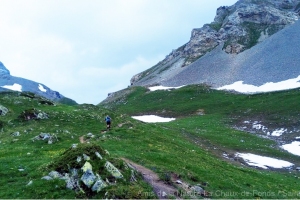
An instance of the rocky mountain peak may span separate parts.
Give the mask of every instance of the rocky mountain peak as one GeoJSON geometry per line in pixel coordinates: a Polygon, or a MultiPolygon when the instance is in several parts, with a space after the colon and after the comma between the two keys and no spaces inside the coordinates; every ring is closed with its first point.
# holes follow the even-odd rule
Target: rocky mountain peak
{"type": "Polygon", "coordinates": [[[294,23],[299,19],[300,9],[300,0],[240,0],[232,6],[222,6],[218,8],[213,22],[206,24],[201,28],[196,28],[192,30],[190,40],[185,44],[177,49],[172,51],[166,58],[153,67],[145,71],[134,76],[131,80],[132,85],[158,84],[158,81],[150,81],[149,77],[155,77],[159,76],[161,81],[169,76],[168,72],[172,71],[177,73],[182,68],[190,65],[208,53],[220,46],[225,53],[236,55],[262,42],[279,31],[294,23]]]}
{"type": "Polygon", "coordinates": [[[0,62],[0,74],[3,75],[9,75],[10,73],[10,71],[4,66],[2,62],[0,62]]]}

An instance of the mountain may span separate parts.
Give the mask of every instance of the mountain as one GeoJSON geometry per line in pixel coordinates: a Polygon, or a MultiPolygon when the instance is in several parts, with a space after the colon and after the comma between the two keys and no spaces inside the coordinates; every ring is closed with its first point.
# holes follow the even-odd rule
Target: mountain
{"type": "Polygon", "coordinates": [[[300,74],[300,59],[297,53],[300,49],[300,22],[298,22],[300,7],[300,0],[240,0],[232,6],[228,7],[223,6],[217,9],[217,13],[213,22],[209,24],[205,24],[202,28],[192,30],[190,41],[177,49],[172,51],[166,58],[151,68],[132,77],[131,81],[131,85],[136,86],[151,86],[155,85],[172,86],[177,86],[204,83],[214,87],[220,87],[234,83],[238,81],[255,86],[259,86],[269,82],[278,82],[290,79],[296,79],[300,74]]]}
{"type": "Polygon", "coordinates": [[[15,77],[10,75],[10,71],[4,66],[2,62],[0,62],[0,92],[2,91],[6,91],[10,90],[22,92],[31,92],[40,96],[42,96],[48,99],[59,102],[63,102],[73,104],[77,104],[75,101],[65,97],[58,92],[52,90],[48,87],[43,84],[39,83],[26,79],[18,77],[15,77]]]}

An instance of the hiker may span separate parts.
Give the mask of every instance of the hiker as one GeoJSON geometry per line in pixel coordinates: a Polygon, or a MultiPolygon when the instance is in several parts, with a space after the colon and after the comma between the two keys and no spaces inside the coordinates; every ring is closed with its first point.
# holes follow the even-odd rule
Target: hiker
{"type": "Polygon", "coordinates": [[[106,123],[107,127],[107,129],[110,129],[111,125],[111,119],[108,114],[105,118],[106,123]]]}

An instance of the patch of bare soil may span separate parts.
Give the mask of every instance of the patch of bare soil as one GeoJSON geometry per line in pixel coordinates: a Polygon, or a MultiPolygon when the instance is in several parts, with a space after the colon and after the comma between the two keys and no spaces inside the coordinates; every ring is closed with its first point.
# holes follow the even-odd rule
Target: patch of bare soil
{"type": "Polygon", "coordinates": [[[161,180],[160,179],[157,174],[149,169],[146,168],[127,159],[123,158],[122,158],[125,162],[129,164],[140,173],[141,173],[145,181],[150,184],[153,189],[154,193],[156,194],[159,199],[167,199],[169,195],[170,196],[174,196],[177,197],[176,195],[178,192],[178,190],[174,187],[165,183],[161,180]]]}
{"type": "Polygon", "coordinates": [[[211,195],[210,194],[198,186],[192,186],[185,182],[181,180],[180,180],[178,175],[174,173],[171,174],[171,184],[166,183],[162,180],[159,177],[156,173],[151,170],[133,162],[125,158],[122,158],[126,163],[130,165],[137,171],[142,174],[143,177],[146,182],[150,184],[153,189],[153,191],[157,196],[160,199],[167,199],[171,197],[175,197],[177,199],[181,199],[185,198],[192,199],[197,199],[201,196],[204,197],[208,197],[211,195]]]}

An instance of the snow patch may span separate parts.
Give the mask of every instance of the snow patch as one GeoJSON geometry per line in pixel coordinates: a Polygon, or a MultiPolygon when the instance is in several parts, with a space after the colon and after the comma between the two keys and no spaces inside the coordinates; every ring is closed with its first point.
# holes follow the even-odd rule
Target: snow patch
{"type": "MultiPolygon", "coordinates": [[[[284,128],[280,128],[273,130],[275,131],[270,132],[270,129],[267,127],[261,124],[259,123],[261,122],[255,121],[252,124],[252,129],[260,130],[264,133],[270,136],[273,136],[278,137],[282,135],[283,134],[288,132],[288,130],[284,128]]],[[[242,123],[251,125],[251,122],[249,121],[245,121],[242,123]]],[[[245,129],[248,127],[242,127],[245,129]]]]}
{"type": "Polygon", "coordinates": [[[270,134],[273,136],[280,136],[284,133],[287,132],[287,129],[281,128],[282,129],[277,129],[270,134]]]}
{"type": "Polygon", "coordinates": [[[173,87],[159,86],[155,86],[147,88],[151,90],[149,91],[163,90],[178,89],[185,86],[184,84],[183,86],[173,87]]]}
{"type": "Polygon", "coordinates": [[[146,115],[142,116],[133,116],[131,117],[137,120],[149,123],[164,122],[169,122],[175,120],[175,118],[165,118],[154,115],[146,115]]]}
{"type": "Polygon", "coordinates": [[[265,83],[264,85],[258,86],[251,85],[247,84],[244,84],[243,81],[238,81],[230,85],[227,85],[217,88],[217,90],[234,90],[238,92],[245,93],[254,93],[267,92],[283,90],[292,89],[300,87],[300,76],[299,76],[296,78],[287,80],[275,83],[271,82],[265,83]]]}
{"type": "Polygon", "coordinates": [[[43,84],[42,86],[40,83],[38,87],[40,91],[44,92],[48,91],[43,87],[43,84]]]}
{"type": "Polygon", "coordinates": [[[15,83],[12,85],[8,85],[2,86],[0,87],[4,88],[16,91],[22,92],[22,85],[15,83]]]}
{"type": "Polygon", "coordinates": [[[248,165],[260,167],[264,169],[268,169],[269,167],[276,168],[285,168],[292,167],[294,164],[287,161],[277,159],[263,156],[261,156],[249,153],[236,153],[235,156],[238,157],[243,158],[245,162],[247,162],[248,165]]]}
{"type": "Polygon", "coordinates": [[[300,143],[299,141],[295,141],[289,144],[288,144],[283,145],[280,147],[287,151],[295,155],[300,156],[300,143]]]}

